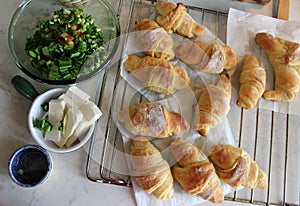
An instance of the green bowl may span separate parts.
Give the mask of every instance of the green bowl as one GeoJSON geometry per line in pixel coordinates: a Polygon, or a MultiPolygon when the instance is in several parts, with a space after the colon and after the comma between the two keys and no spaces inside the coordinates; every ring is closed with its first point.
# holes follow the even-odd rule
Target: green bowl
{"type": "Polygon", "coordinates": [[[37,30],[36,25],[39,20],[49,19],[53,16],[53,12],[62,8],[73,9],[67,6],[59,0],[26,0],[17,9],[12,17],[9,27],[8,34],[8,48],[15,63],[21,71],[31,78],[40,82],[55,85],[66,85],[78,83],[89,79],[107,67],[116,52],[119,43],[120,27],[117,15],[111,5],[104,0],[89,0],[87,4],[85,4],[81,7],[85,15],[91,15],[94,20],[94,23],[100,27],[106,40],[106,46],[105,44],[107,58],[101,65],[89,73],[85,74],[80,74],[77,78],[65,80],[53,80],[43,77],[39,71],[31,65],[30,57],[25,52],[25,45],[27,38],[32,37],[36,30],[37,30]]]}

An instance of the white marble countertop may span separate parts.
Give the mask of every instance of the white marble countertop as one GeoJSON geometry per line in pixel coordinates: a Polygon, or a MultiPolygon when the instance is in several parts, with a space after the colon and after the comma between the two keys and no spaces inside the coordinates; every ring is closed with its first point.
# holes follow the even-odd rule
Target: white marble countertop
{"type": "MultiPolygon", "coordinates": [[[[0,14],[1,14],[0,23],[0,114],[0,177],[0,206],[39,205],[37,206],[56,205],[135,205],[133,190],[130,188],[105,184],[93,183],[86,178],[85,172],[86,150],[83,148],[72,153],[62,154],[50,153],[53,160],[53,170],[48,180],[42,185],[32,188],[23,188],[16,185],[9,178],[7,165],[10,155],[18,148],[27,144],[36,144],[32,138],[27,128],[27,114],[31,104],[30,100],[26,99],[18,93],[14,89],[10,82],[13,76],[17,74],[21,74],[9,54],[6,37],[9,23],[11,17],[21,0],[1,1],[0,14]]],[[[291,19],[297,19],[296,12],[291,11],[291,19]]],[[[234,205],[231,201],[223,205],[234,205]]],[[[44,89],[41,85],[40,89],[44,89]]],[[[207,206],[207,203],[202,204],[207,206]]],[[[295,0],[291,2],[300,1],[295,0]]]]}

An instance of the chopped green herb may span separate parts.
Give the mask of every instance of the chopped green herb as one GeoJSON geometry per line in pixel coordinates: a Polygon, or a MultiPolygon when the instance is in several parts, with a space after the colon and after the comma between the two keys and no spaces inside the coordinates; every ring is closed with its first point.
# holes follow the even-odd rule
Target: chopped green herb
{"type": "Polygon", "coordinates": [[[44,102],[41,106],[43,110],[43,111],[48,112],[49,108],[49,104],[47,101],[45,104],[44,102]]]}
{"type": "Polygon", "coordinates": [[[87,74],[93,71],[101,65],[106,60],[107,56],[104,46],[106,42],[104,35],[100,28],[95,24],[91,15],[85,16],[81,8],[75,8],[70,10],[62,8],[54,12],[52,19],[45,19],[37,22],[36,26],[37,30],[32,37],[27,38],[25,46],[25,52],[30,57],[32,66],[38,70],[46,78],[53,80],[74,79],[81,75],[87,74]],[[89,59],[88,63],[85,62],[89,59]]]}
{"type": "Polygon", "coordinates": [[[59,124],[58,129],[59,131],[63,131],[64,125],[64,119],[60,121],[59,124]]]}
{"type": "Polygon", "coordinates": [[[38,118],[33,121],[33,126],[38,129],[45,132],[49,132],[51,131],[53,127],[50,122],[49,123],[47,116],[46,118],[40,119],[38,119],[38,118]]]}

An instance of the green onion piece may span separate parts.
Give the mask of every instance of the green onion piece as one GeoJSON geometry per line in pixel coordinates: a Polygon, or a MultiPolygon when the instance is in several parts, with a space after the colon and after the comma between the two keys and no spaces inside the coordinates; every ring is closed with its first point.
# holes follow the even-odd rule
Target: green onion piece
{"type": "Polygon", "coordinates": [[[80,56],[80,52],[75,52],[77,53],[72,53],[71,55],[71,59],[72,58],[80,56]]]}
{"type": "Polygon", "coordinates": [[[32,51],[28,51],[29,55],[34,58],[36,58],[37,57],[36,53],[35,53],[32,51]]]}
{"type": "Polygon", "coordinates": [[[49,132],[51,131],[53,127],[49,121],[48,122],[48,118],[40,119],[36,118],[33,122],[33,126],[38,129],[45,132],[49,132]]]}
{"type": "Polygon", "coordinates": [[[61,120],[59,123],[58,129],[59,131],[63,131],[64,125],[64,120],[61,120]]]}
{"type": "Polygon", "coordinates": [[[48,65],[47,64],[47,68],[48,68],[50,72],[49,71],[49,76],[48,78],[52,80],[60,79],[59,78],[59,67],[52,63],[48,65]]]}
{"type": "Polygon", "coordinates": [[[69,58],[69,60],[58,60],[60,69],[68,68],[72,67],[72,62],[69,58]]]}
{"type": "Polygon", "coordinates": [[[49,50],[47,46],[42,48],[42,52],[46,57],[50,57],[51,56],[49,50]]]}
{"type": "Polygon", "coordinates": [[[43,111],[48,112],[49,108],[49,104],[47,101],[45,104],[44,102],[41,106],[43,110],[43,111]]]}

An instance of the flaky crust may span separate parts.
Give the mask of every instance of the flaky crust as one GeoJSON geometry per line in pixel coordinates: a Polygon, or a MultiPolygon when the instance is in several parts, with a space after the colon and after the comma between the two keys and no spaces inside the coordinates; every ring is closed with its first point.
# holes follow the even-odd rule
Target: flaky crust
{"type": "Polygon", "coordinates": [[[220,73],[224,70],[232,70],[236,68],[238,61],[236,56],[234,52],[231,47],[225,45],[221,45],[212,43],[209,44],[198,40],[194,41],[186,41],[181,43],[177,43],[175,47],[176,56],[180,59],[186,63],[190,65],[195,69],[199,71],[210,73],[220,73]]]}
{"type": "Polygon", "coordinates": [[[240,82],[239,97],[237,101],[237,105],[246,109],[250,109],[252,108],[257,104],[258,100],[263,94],[265,90],[266,80],[266,74],[265,69],[259,66],[259,63],[256,57],[257,56],[250,55],[252,56],[245,56],[243,62],[242,67],[242,71],[240,75],[239,82],[240,82]]]}
{"type": "Polygon", "coordinates": [[[198,101],[196,112],[196,116],[194,120],[194,129],[199,132],[202,136],[207,136],[210,130],[223,121],[230,109],[230,105],[231,93],[232,86],[229,77],[225,74],[220,75],[220,82],[216,85],[208,85],[202,93],[198,101]]]}
{"type": "Polygon", "coordinates": [[[172,94],[178,90],[184,89],[188,87],[191,81],[185,69],[181,68],[181,67],[170,64],[168,61],[148,56],[141,58],[134,54],[130,54],[124,64],[128,71],[130,71],[133,76],[139,80],[140,80],[143,85],[147,89],[159,93],[168,95],[172,94]]]}
{"type": "Polygon", "coordinates": [[[153,20],[145,19],[147,18],[143,18],[135,22],[136,40],[137,45],[148,55],[162,59],[170,60],[174,59],[175,54],[173,50],[174,42],[173,40],[168,33],[153,20]]]}
{"type": "Polygon", "coordinates": [[[160,153],[152,144],[147,138],[143,137],[137,137],[132,139],[131,152],[131,161],[133,169],[132,175],[140,187],[146,192],[150,194],[152,193],[156,198],[161,199],[169,199],[173,197],[174,193],[173,183],[173,179],[170,167],[168,163],[162,157],[160,153]]]}
{"type": "Polygon", "coordinates": [[[214,165],[216,169],[217,174],[222,180],[228,184],[233,187],[238,187],[242,186],[250,188],[254,188],[257,187],[262,189],[266,189],[268,185],[267,177],[265,173],[259,168],[256,162],[252,160],[249,154],[244,150],[240,148],[235,147],[231,145],[225,145],[223,146],[215,146],[212,152],[209,156],[209,158],[214,165]]]}
{"type": "Polygon", "coordinates": [[[156,138],[164,138],[169,137],[176,134],[180,134],[186,132],[191,128],[188,122],[181,114],[173,112],[167,111],[163,105],[157,103],[151,102],[143,102],[136,105],[133,105],[126,108],[119,112],[118,117],[119,121],[125,124],[126,129],[130,132],[135,135],[139,135],[148,136],[156,138]]]}
{"type": "Polygon", "coordinates": [[[173,166],[173,174],[175,178],[187,193],[194,195],[200,195],[203,199],[208,200],[215,203],[222,203],[224,199],[224,193],[219,179],[215,172],[213,165],[209,161],[204,153],[203,153],[197,148],[191,144],[183,142],[180,138],[174,140],[171,144],[170,148],[173,155],[178,163],[173,166]]]}
{"type": "Polygon", "coordinates": [[[297,43],[285,40],[286,39],[277,38],[267,33],[256,33],[255,40],[258,46],[259,46],[264,50],[268,57],[268,59],[272,66],[275,74],[275,90],[266,90],[263,95],[265,99],[278,102],[288,102],[297,97],[299,91],[300,81],[300,45],[297,43]]]}
{"type": "Polygon", "coordinates": [[[159,0],[156,5],[156,9],[159,15],[156,19],[157,23],[165,29],[168,33],[175,32],[176,32],[181,35],[186,37],[191,38],[195,36],[199,36],[203,34],[205,30],[202,26],[195,22],[193,18],[187,13],[186,8],[181,2],[177,4],[171,1],[161,0],[159,0]]]}

